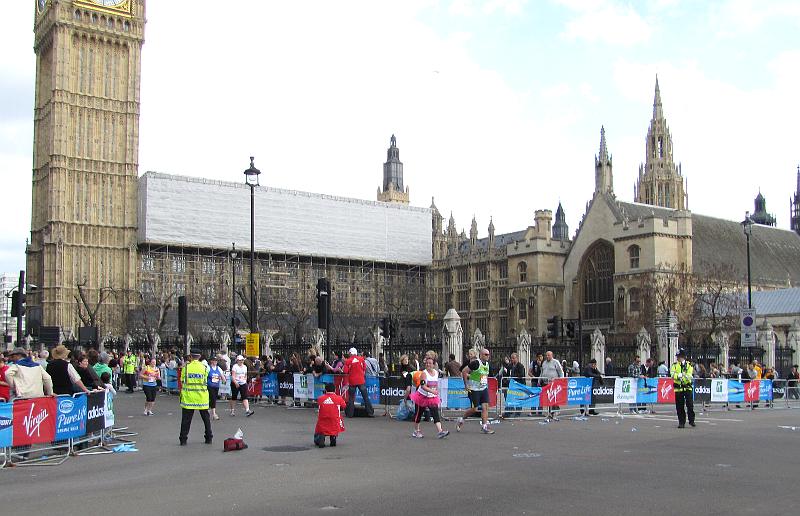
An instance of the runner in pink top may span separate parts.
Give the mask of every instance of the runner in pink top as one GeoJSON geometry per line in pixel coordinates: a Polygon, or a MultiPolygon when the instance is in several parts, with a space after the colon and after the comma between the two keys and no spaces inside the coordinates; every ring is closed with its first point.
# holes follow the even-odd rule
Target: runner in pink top
{"type": "Polygon", "coordinates": [[[420,429],[420,421],[426,408],[428,409],[435,423],[438,433],[438,438],[442,439],[449,435],[449,431],[444,430],[442,426],[439,411],[440,400],[438,392],[438,385],[439,375],[434,366],[434,360],[430,357],[426,357],[424,361],[425,369],[422,373],[423,377],[417,390],[410,396],[416,405],[416,411],[414,419],[414,431],[411,437],[420,438],[424,437],[420,429]]]}

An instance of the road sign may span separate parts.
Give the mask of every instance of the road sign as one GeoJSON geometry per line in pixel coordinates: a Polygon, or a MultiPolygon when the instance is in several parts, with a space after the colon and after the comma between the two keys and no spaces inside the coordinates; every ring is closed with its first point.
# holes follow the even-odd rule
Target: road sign
{"type": "Polygon", "coordinates": [[[751,308],[741,310],[741,347],[752,347],[756,346],[757,342],[756,315],[756,310],[751,308]]]}
{"type": "Polygon", "coordinates": [[[246,356],[259,356],[259,333],[249,333],[246,338],[246,356]]]}

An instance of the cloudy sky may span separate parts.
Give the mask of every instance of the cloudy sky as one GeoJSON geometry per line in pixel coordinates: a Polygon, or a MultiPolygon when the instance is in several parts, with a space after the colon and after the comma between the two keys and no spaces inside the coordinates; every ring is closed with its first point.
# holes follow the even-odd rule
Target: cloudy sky
{"type": "MultiPolygon", "coordinates": [[[[149,1],[142,69],[139,174],[151,170],[241,182],[250,155],[254,155],[265,185],[374,200],[391,134],[396,134],[413,205],[429,206],[433,195],[443,215],[454,214],[458,228],[468,228],[474,214],[482,237],[492,216],[498,233],[523,229],[533,222],[533,211],[563,204],[573,233],[594,188],[593,158],[598,151],[600,126],[604,124],[614,163],[615,192],[622,200],[631,200],[651,114],[655,78],[658,73],[665,113],[673,135],[675,155],[688,182],[689,206],[695,212],[741,221],[760,188],[780,227],[788,228],[788,197],[795,189],[800,150],[798,86],[800,82],[800,3],[793,1],[699,1],[659,0],[635,2],[561,0],[281,1],[149,1]]],[[[24,243],[29,234],[32,122],[35,58],[32,50],[33,0],[4,2],[5,25],[0,38],[0,170],[5,216],[0,219],[0,271],[16,271],[24,266],[24,243]]]]}

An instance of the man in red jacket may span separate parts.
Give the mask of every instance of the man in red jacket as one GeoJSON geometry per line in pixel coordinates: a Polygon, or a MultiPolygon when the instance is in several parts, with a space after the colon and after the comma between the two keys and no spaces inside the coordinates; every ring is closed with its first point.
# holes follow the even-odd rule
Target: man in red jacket
{"type": "Polygon", "coordinates": [[[365,384],[365,375],[366,365],[364,357],[359,356],[355,347],[351,347],[348,352],[349,357],[345,362],[343,370],[348,382],[348,394],[346,408],[346,414],[348,418],[353,417],[354,411],[355,393],[357,388],[361,394],[368,417],[373,417],[374,412],[365,384]]]}
{"type": "Polygon", "coordinates": [[[326,392],[317,399],[319,410],[318,418],[314,433],[314,444],[321,448],[325,447],[325,436],[329,436],[330,442],[330,446],[335,447],[337,444],[337,435],[345,430],[339,409],[346,406],[343,398],[334,392],[334,385],[329,383],[324,386],[326,392]]]}

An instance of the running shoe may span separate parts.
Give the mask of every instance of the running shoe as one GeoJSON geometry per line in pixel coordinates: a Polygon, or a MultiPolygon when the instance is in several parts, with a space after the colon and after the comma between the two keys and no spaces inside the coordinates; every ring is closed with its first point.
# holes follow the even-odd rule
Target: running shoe
{"type": "Polygon", "coordinates": [[[144,416],[148,416],[149,414],[147,410],[146,409],[143,413],[144,416]]]}
{"type": "Polygon", "coordinates": [[[438,433],[437,437],[440,439],[446,438],[449,434],[450,432],[446,430],[443,431],[438,433]]]}
{"type": "Polygon", "coordinates": [[[412,438],[416,438],[420,439],[425,437],[424,436],[422,433],[423,432],[415,431],[412,434],[412,438]]]}
{"type": "Polygon", "coordinates": [[[230,415],[231,417],[235,417],[235,412],[234,410],[230,410],[230,415]]]}
{"type": "Polygon", "coordinates": [[[154,413],[152,411],[148,411],[148,416],[154,416],[154,413]]]}
{"type": "Polygon", "coordinates": [[[463,427],[464,423],[464,421],[463,417],[459,417],[456,424],[456,431],[459,432],[460,432],[463,427]]]}
{"type": "Polygon", "coordinates": [[[249,417],[255,413],[253,412],[255,411],[251,410],[247,412],[246,413],[246,417],[249,417]]]}
{"type": "Polygon", "coordinates": [[[482,433],[487,434],[494,434],[495,432],[495,431],[489,428],[488,425],[482,425],[481,430],[482,433]]]}

